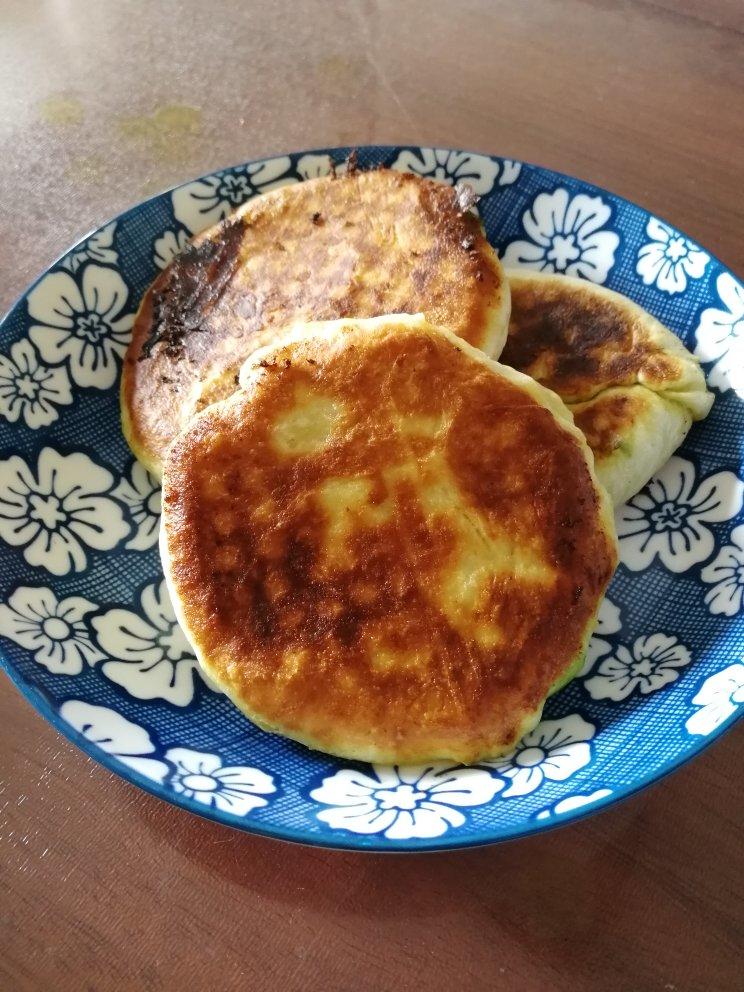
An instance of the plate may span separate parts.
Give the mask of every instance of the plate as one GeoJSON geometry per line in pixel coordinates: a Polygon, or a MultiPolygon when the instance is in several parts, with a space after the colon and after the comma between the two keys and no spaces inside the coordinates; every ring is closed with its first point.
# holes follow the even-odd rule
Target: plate
{"type": "Polygon", "coordinates": [[[412,850],[463,847],[531,834],[602,808],[657,779],[698,752],[735,721],[744,703],[744,482],[744,287],[719,261],[685,235],[638,206],[583,181],[517,161],[453,150],[373,146],[358,149],[362,168],[383,164],[449,182],[468,181],[481,197],[478,207],[489,237],[507,263],[578,275],[629,295],[667,325],[699,356],[716,399],[711,413],[646,489],[617,512],[621,558],[581,675],[547,703],[543,721],[510,756],[476,767],[379,767],[338,760],[256,729],[203,681],[168,600],[157,550],[159,491],[156,482],[132,459],[119,429],[118,378],[135,311],[144,289],[193,234],[216,222],[254,194],[327,173],[331,162],[342,164],[350,149],[327,149],[283,155],[216,172],[148,200],[92,233],[51,266],[6,315],[0,342],[0,641],[6,673],[41,713],[86,753],[140,788],[195,813],[253,833],[337,848],[412,850]]]}

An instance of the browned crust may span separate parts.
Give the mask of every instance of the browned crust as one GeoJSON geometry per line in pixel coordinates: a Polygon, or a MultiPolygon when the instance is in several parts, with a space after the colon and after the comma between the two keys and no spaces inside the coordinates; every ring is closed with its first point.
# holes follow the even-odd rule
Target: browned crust
{"type": "Polygon", "coordinates": [[[275,329],[297,320],[324,320],[353,315],[364,317],[394,312],[421,313],[489,352],[501,346],[508,313],[508,289],[498,260],[487,242],[477,217],[461,208],[457,192],[448,186],[386,169],[313,180],[279,189],[250,201],[231,219],[205,233],[157,278],[143,298],[124,365],[121,396],[126,435],[135,453],[156,470],[170,441],[198,409],[231,392],[239,366],[254,349],[271,338],[275,329]]]}
{"type": "Polygon", "coordinates": [[[651,394],[636,390],[630,390],[623,392],[613,390],[604,392],[573,411],[576,426],[582,431],[594,453],[596,459],[600,461],[610,456],[625,443],[634,425],[648,414],[651,402],[650,398],[651,394]]]}
{"type": "Polygon", "coordinates": [[[679,357],[669,353],[658,341],[652,340],[644,325],[645,313],[631,314],[624,300],[596,294],[590,284],[578,290],[574,280],[532,280],[527,277],[511,279],[511,312],[508,338],[500,361],[531,376],[570,402],[588,399],[607,387],[635,384],[641,375],[646,386],[660,390],[680,377],[682,367],[679,357]]]}
{"type": "Polygon", "coordinates": [[[550,688],[578,653],[615,563],[615,547],[581,441],[528,393],[441,335],[397,329],[364,344],[329,348],[326,341],[309,339],[281,360],[265,362],[251,391],[209,409],[171,447],[164,478],[164,521],[170,572],[185,625],[212,673],[259,722],[333,753],[399,761],[453,756],[466,761],[498,752],[520,735],[522,718],[538,710],[550,688]],[[488,535],[504,537],[542,557],[553,575],[548,585],[530,581],[511,568],[490,575],[467,624],[494,623],[506,634],[499,646],[483,646],[439,607],[431,591],[441,588],[460,551],[457,518],[424,510],[416,485],[388,470],[411,458],[422,472],[435,452],[442,453],[469,515],[479,518],[488,535]],[[270,428],[291,405],[298,389],[333,397],[346,409],[342,427],[320,454],[287,458],[276,455],[270,428]],[[393,505],[393,516],[371,527],[351,515],[347,563],[328,565],[325,537],[330,522],[316,494],[325,480],[339,477],[369,480],[368,506],[393,505]],[[379,671],[370,662],[371,646],[381,643],[397,656],[429,652],[427,664],[379,671]],[[440,417],[446,426],[436,439],[401,437],[397,417],[440,417]]]}

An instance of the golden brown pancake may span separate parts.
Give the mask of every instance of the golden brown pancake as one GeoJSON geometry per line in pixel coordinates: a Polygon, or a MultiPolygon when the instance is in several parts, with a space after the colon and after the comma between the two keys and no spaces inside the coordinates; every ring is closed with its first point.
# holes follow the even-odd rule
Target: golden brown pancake
{"type": "Polygon", "coordinates": [[[571,409],[594,454],[596,473],[617,506],[641,489],[683,441],[693,421],[706,417],[712,403],[699,362],[666,327],[628,298],[584,280],[559,275],[536,273],[526,269],[508,271],[512,300],[508,341],[499,360],[529,375],[558,394],[571,409]]]}
{"type": "Polygon", "coordinates": [[[274,337],[276,329],[296,320],[324,320],[348,316],[368,317],[393,312],[422,313],[490,354],[498,355],[505,341],[509,310],[509,291],[498,259],[486,240],[478,218],[468,209],[472,202],[465,187],[457,189],[409,174],[380,170],[322,178],[284,187],[249,201],[224,222],[201,234],[155,281],[143,298],[125,360],[122,385],[122,429],[134,453],[153,472],[159,475],[166,446],[199,409],[234,392],[238,368],[251,352],[274,337]]]}
{"type": "Polygon", "coordinates": [[[578,668],[617,555],[610,506],[593,474],[589,449],[560,400],[531,380],[494,362],[453,334],[428,325],[422,316],[397,316],[305,326],[252,357],[242,377],[245,390],[201,413],[172,445],[164,468],[162,557],[176,609],[204,670],[255,723],[326,752],[367,761],[410,762],[439,759],[468,762],[506,752],[538,721],[546,696],[578,668]]]}

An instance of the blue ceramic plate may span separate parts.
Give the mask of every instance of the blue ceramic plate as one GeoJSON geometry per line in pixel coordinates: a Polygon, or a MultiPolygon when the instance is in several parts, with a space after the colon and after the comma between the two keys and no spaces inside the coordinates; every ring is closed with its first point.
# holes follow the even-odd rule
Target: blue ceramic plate
{"type": "Polygon", "coordinates": [[[51,723],[106,767],[157,796],[197,813],[248,831],[312,844],[378,850],[416,850],[474,845],[529,834],[598,809],[652,782],[696,753],[733,723],[744,702],[744,539],[742,442],[744,438],[744,287],[715,258],[665,222],[612,194],[576,179],[518,162],[458,151],[374,146],[358,150],[361,167],[384,164],[451,182],[467,180],[481,197],[479,209],[490,239],[508,263],[577,275],[627,294],[672,328],[701,359],[716,400],[711,413],[646,489],[617,513],[622,561],[601,612],[599,627],[580,677],[548,702],[542,723],[509,756],[479,768],[366,766],[328,757],[256,729],[203,681],[168,600],[157,549],[159,493],[156,483],[134,462],[121,435],[117,389],[121,362],[141,293],[191,235],[216,222],[254,194],[328,172],[329,161],[343,162],[349,149],[292,154],[226,169],[149,200],[96,231],[54,264],[19,301],[3,322],[0,361],[0,629],[5,667],[12,680],[51,723]]]}

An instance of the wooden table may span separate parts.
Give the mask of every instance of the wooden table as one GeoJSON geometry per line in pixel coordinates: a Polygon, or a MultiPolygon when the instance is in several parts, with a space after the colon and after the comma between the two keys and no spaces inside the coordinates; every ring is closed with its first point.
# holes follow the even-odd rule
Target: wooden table
{"type": "MultiPolygon", "coordinates": [[[[379,2],[300,0],[141,3],[134,0],[0,0],[0,309],[4,309],[53,258],[87,230],[164,186],[264,153],[320,145],[397,141],[478,149],[532,160],[595,181],[671,219],[740,272],[744,271],[744,4],[739,0],[554,0],[379,2]]],[[[734,732],[672,778],[601,816],[526,841],[451,855],[365,856],[288,846],[240,835],[167,806],[113,777],[62,740],[2,678],[0,685],[0,893],[0,988],[5,992],[222,989],[322,992],[428,990],[733,992],[742,988],[742,731],[734,732]]]]}

